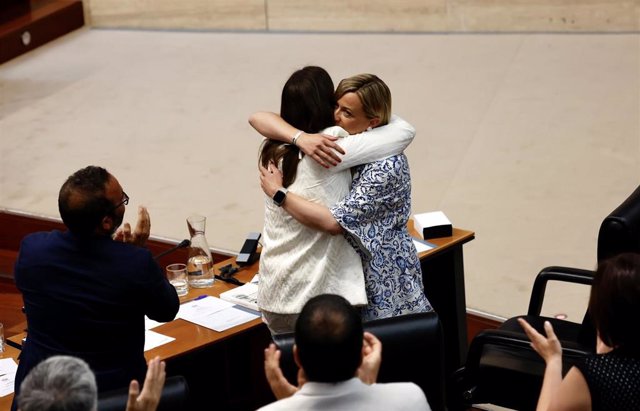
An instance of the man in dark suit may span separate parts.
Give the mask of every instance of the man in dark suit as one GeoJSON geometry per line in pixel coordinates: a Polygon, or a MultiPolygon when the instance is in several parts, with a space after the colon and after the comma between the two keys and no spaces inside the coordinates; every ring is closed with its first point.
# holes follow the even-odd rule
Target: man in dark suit
{"type": "Polygon", "coordinates": [[[129,199],[116,178],[101,167],[89,166],[78,171],[69,177],[60,190],[58,201],[60,215],[68,230],[63,232],[57,230],[30,234],[23,239],[14,272],[16,284],[23,294],[28,325],[28,338],[23,348],[15,381],[15,398],[18,398],[20,384],[31,368],[52,355],[69,355],[83,358],[95,373],[99,392],[127,386],[132,379],[143,381],[147,365],[143,354],[144,344],[144,315],[161,322],[173,320],[179,308],[179,298],[148,250],[142,247],[149,236],[150,222],[147,210],[143,206],[138,209],[138,221],[134,232],[127,223],[119,231],[129,199]]]}

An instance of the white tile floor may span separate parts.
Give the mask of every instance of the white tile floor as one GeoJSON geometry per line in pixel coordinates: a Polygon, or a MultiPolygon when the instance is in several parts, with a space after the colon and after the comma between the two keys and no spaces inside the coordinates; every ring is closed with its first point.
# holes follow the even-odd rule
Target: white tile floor
{"type": "MultiPolygon", "coordinates": [[[[101,164],[117,176],[132,199],[126,218],[133,220],[136,204],[149,206],[155,235],[179,239],[187,236],[185,217],[192,212],[207,215],[209,245],[236,253],[248,232],[261,230],[263,197],[258,185],[256,163],[259,139],[245,121],[251,112],[261,109],[278,111],[281,86],[292,71],[309,63],[324,66],[336,80],[360,72],[375,72],[388,83],[394,95],[394,111],[416,125],[418,136],[408,151],[413,177],[413,211],[444,210],[456,226],[476,231],[477,238],[465,247],[467,303],[471,308],[506,317],[524,312],[535,273],[546,265],[563,265],[593,268],[599,222],[640,183],[640,35],[515,34],[497,35],[363,34],[281,34],[98,30],[82,29],[0,67],[0,207],[57,217],[57,190],[68,174],[88,164],[101,164]]],[[[584,308],[586,293],[577,287],[552,287],[547,313],[567,313],[576,320],[584,308]]]]}

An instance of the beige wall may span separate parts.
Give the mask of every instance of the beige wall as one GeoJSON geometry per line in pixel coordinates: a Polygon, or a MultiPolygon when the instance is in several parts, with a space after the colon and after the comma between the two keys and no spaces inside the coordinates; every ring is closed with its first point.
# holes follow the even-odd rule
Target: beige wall
{"type": "Polygon", "coordinates": [[[245,30],[344,31],[489,32],[513,31],[517,32],[526,31],[539,32],[592,31],[605,32],[638,31],[640,27],[640,0],[319,0],[84,0],[87,21],[95,27],[226,30],[245,30]]]}

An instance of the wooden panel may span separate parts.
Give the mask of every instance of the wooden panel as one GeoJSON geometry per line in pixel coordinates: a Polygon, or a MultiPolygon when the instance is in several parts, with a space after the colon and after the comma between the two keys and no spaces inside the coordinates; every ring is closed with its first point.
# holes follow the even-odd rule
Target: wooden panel
{"type": "Polygon", "coordinates": [[[334,31],[379,31],[386,32],[401,31],[434,32],[556,31],[563,32],[598,31],[636,31],[640,29],[640,3],[636,0],[401,0],[394,1],[380,0],[328,0],[321,2],[310,0],[187,0],[178,1],[165,0],[85,0],[92,26],[103,27],[159,28],[170,29],[263,30],[334,31]]]}
{"type": "MultiPolygon", "coordinates": [[[[23,214],[18,214],[5,211],[0,211],[0,244],[0,277],[7,277],[12,278],[12,269],[22,238],[28,234],[33,232],[57,230],[66,230],[65,226],[60,220],[23,214]]],[[[157,255],[175,246],[176,242],[173,242],[152,238],[147,241],[147,247],[153,255],[157,255]]],[[[162,258],[158,261],[161,267],[176,262],[185,262],[188,258],[188,253],[187,249],[179,249],[162,258]]],[[[212,256],[215,263],[228,259],[229,255],[218,253],[212,250],[212,256]]]]}
{"type": "Polygon", "coordinates": [[[311,0],[268,0],[268,26],[270,30],[335,31],[445,31],[447,21],[447,0],[400,0],[396,1],[380,0],[352,0],[348,1],[334,0],[328,0],[320,2],[311,0]]]}
{"type": "Polygon", "coordinates": [[[0,25],[0,64],[22,54],[78,28],[84,26],[84,18],[81,0],[34,0],[27,12],[16,14],[14,18],[0,25]]]}
{"type": "Polygon", "coordinates": [[[266,30],[265,11],[265,0],[187,0],[183,1],[165,0],[90,0],[89,5],[91,12],[91,22],[94,27],[113,27],[187,29],[257,30],[266,30]]]}
{"type": "Polygon", "coordinates": [[[635,31],[639,30],[638,21],[639,2],[634,0],[488,0],[480,2],[476,0],[448,0],[449,6],[449,28],[454,31],[527,31],[542,32],[555,31],[561,32],[592,31],[635,31]]]}
{"type": "Polygon", "coordinates": [[[23,305],[24,305],[21,293],[18,290],[12,280],[9,280],[0,278],[0,321],[4,326],[5,338],[21,332],[26,328],[26,317],[22,310],[23,305]]]}
{"type": "Polygon", "coordinates": [[[480,331],[488,329],[498,329],[502,322],[475,314],[471,313],[467,313],[467,334],[468,344],[470,344],[473,339],[480,331]]]}

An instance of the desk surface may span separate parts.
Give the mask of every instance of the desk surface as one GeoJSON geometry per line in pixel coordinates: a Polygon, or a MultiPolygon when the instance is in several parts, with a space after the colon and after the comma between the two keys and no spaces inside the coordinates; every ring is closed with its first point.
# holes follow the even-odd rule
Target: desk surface
{"type": "MultiPolygon", "coordinates": [[[[152,329],[157,333],[176,338],[176,340],[145,352],[145,357],[149,360],[159,355],[161,359],[169,359],[186,354],[195,349],[224,340],[237,334],[262,324],[261,319],[257,319],[222,332],[215,331],[192,323],[182,319],[178,319],[152,329]]],[[[188,294],[180,298],[182,304],[201,295],[209,295],[217,297],[222,293],[237,286],[220,280],[216,280],[213,287],[200,289],[191,288],[188,294]]],[[[258,271],[258,261],[251,265],[241,269],[234,277],[243,282],[249,282],[258,271]]],[[[235,263],[235,257],[213,266],[217,274],[220,267],[230,263],[235,263]]]]}
{"type": "MultiPolygon", "coordinates": [[[[182,356],[190,352],[235,336],[247,330],[264,325],[260,319],[255,320],[232,328],[223,332],[218,332],[189,322],[181,319],[177,319],[153,329],[159,333],[176,338],[176,340],[145,352],[145,356],[148,360],[157,356],[165,360],[182,356]]],[[[428,240],[438,247],[418,254],[421,260],[428,259],[446,251],[450,248],[471,241],[476,234],[471,231],[454,228],[452,236],[428,240]]],[[[189,301],[200,295],[206,294],[218,297],[223,292],[236,287],[235,285],[218,280],[216,280],[213,287],[202,289],[191,289],[187,295],[181,298],[181,303],[189,301]]],[[[241,269],[234,277],[243,282],[248,282],[258,271],[258,261],[251,265],[241,269]]],[[[0,398],[0,411],[9,410],[13,395],[9,395],[0,398]]],[[[11,357],[16,359],[20,351],[8,345],[6,351],[1,358],[11,357]]],[[[214,266],[217,273],[220,267],[230,263],[235,263],[235,257],[214,266]]],[[[412,235],[419,237],[410,220],[408,229],[412,235]]]]}
{"type": "MultiPolygon", "coordinates": [[[[145,356],[148,360],[158,355],[163,359],[168,359],[183,355],[191,351],[223,340],[262,324],[261,320],[257,319],[225,331],[219,332],[179,319],[153,329],[159,333],[176,338],[176,340],[146,352],[145,356]]],[[[475,234],[471,231],[454,228],[452,236],[428,240],[439,247],[418,254],[421,260],[430,258],[444,252],[451,247],[465,243],[473,239],[475,234]]],[[[235,287],[235,285],[216,280],[214,287],[206,289],[191,289],[187,295],[181,298],[181,302],[185,302],[203,294],[217,296],[221,293],[235,287]]],[[[244,282],[249,281],[258,271],[258,261],[252,265],[241,269],[235,277],[244,282]]],[[[235,261],[234,257],[229,260],[215,265],[216,271],[220,267],[235,261]]],[[[412,235],[419,237],[413,227],[412,221],[409,221],[409,228],[412,235]]]]}

